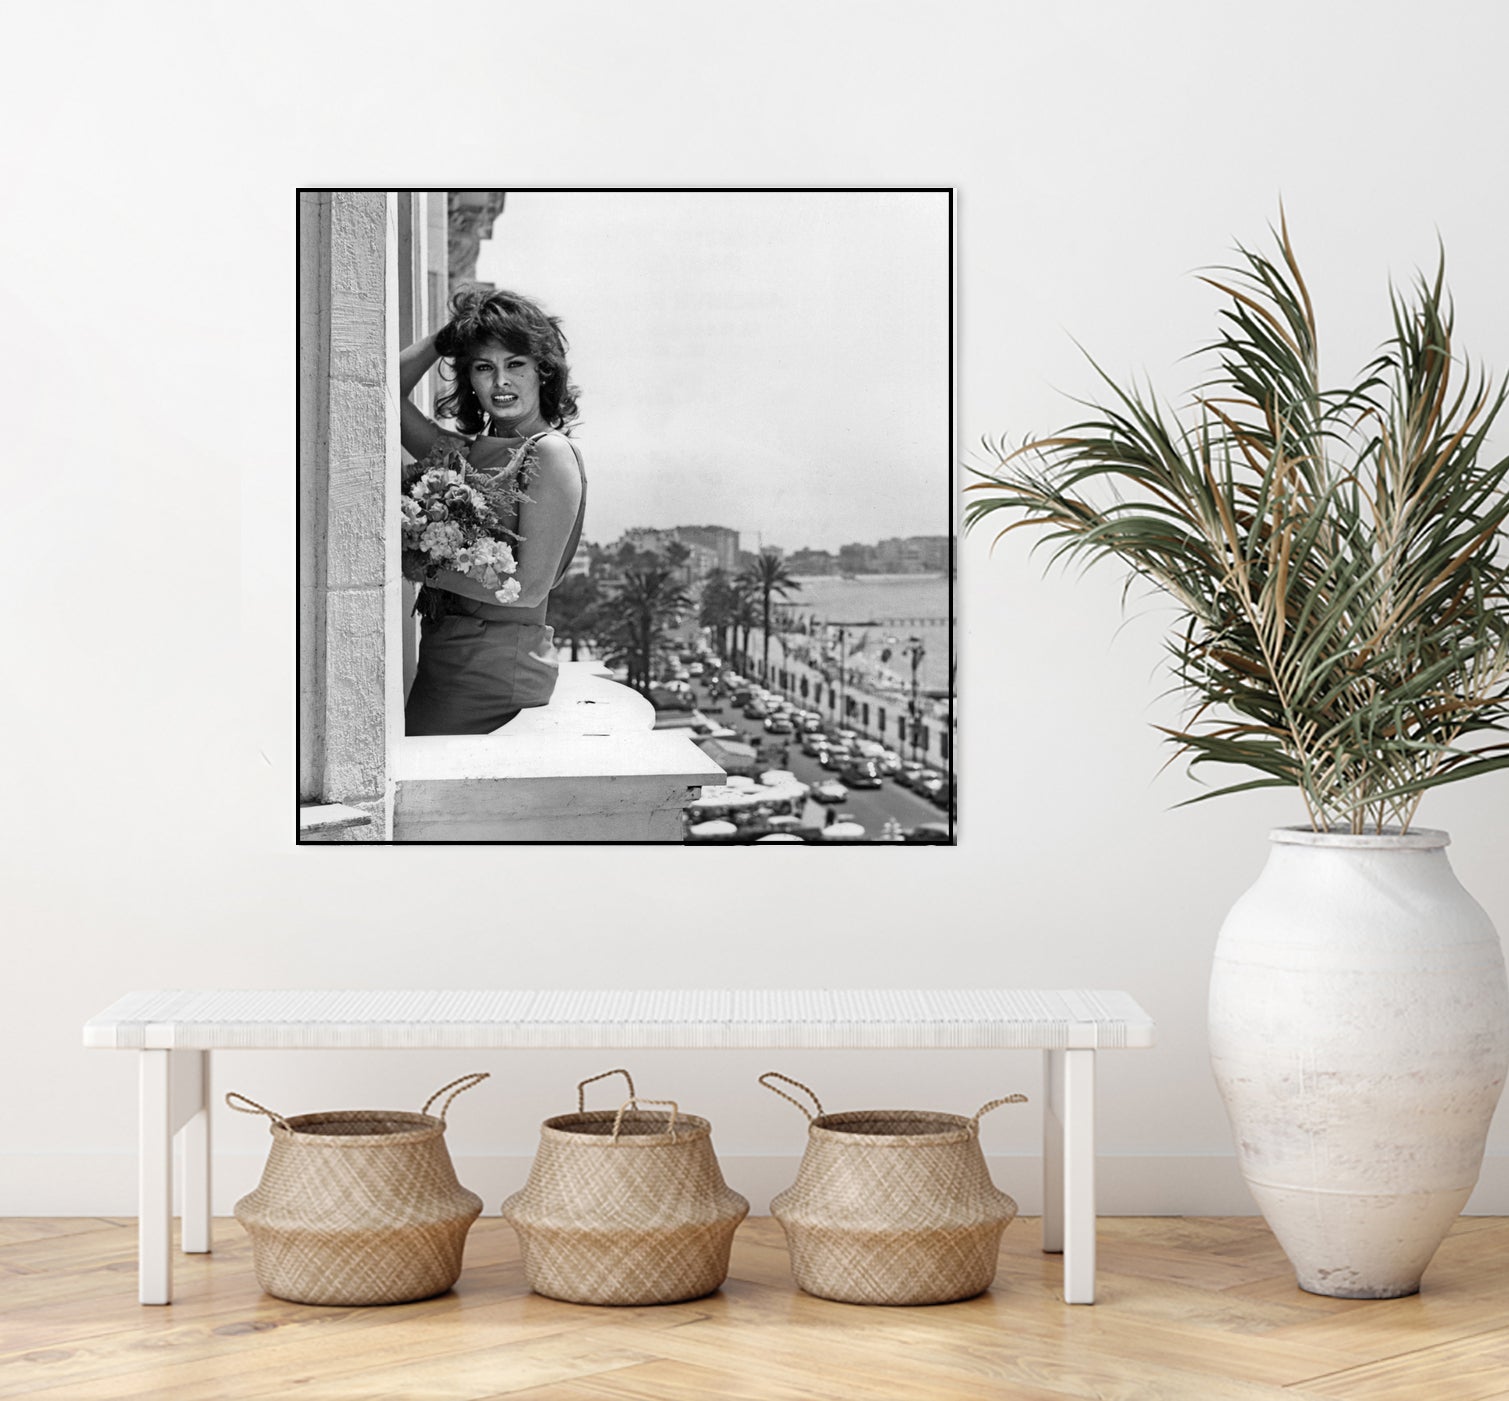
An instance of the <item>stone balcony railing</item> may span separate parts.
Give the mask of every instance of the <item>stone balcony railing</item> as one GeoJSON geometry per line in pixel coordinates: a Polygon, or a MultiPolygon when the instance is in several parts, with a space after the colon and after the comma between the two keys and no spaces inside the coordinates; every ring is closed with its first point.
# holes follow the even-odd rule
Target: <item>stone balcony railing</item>
{"type": "Polygon", "coordinates": [[[597,662],[562,663],[556,691],[549,706],[526,710],[502,730],[481,736],[435,736],[404,738],[396,746],[393,840],[398,841],[680,842],[682,809],[702,785],[723,782],[724,772],[681,732],[653,730],[654,708],[638,693],[611,680],[597,662]]]}

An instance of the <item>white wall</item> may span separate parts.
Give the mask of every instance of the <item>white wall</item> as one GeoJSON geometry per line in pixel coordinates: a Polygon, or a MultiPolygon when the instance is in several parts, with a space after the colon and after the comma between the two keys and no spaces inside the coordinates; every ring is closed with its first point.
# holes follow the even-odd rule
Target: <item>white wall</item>
{"type": "MultiPolygon", "coordinates": [[[[646,0],[628,7],[570,2],[476,15],[464,61],[415,60],[413,7],[273,4],[251,12],[59,4],[30,18],[35,58],[1,94],[10,202],[0,233],[7,385],[9,671],[0,710],[7,747],[1,1057],[9,1069],[0,1162],[0,1212],[132,1212],[133,1068],[129,1057],[79,1049],[79,1023],[128,988],[157,986],[1087,984],[1130,988],[1161,1022],[1158,1050],[1104,1058],[1101,1116],[1107,1205],[1116,1210],[1246,1210],[1205,1057],[1203,990],[1221,913],[1262,865],[1267,827],[1299,818],[1295,802],[1269,793],[1175,812],[1191,785],[1160,767],[1160,618],[1146,609],[1123,628],[1112,576],[1042,578],[1020,548],[968,541],[962,564],[962,832],[958,849],[858,849],[816,859],[730,849],[294,847],[294,184],[693,185],[955,184],[959,191],[959,442],[1054,427],[1093,383],[1071,333],[1117,374],[1145,370],[1173,393],[1188,382],[1178,358],[1210,331],[1213,297],[1188,276],[1241,238],[1259,241],[1281,193],[1323,318],[1329,364],[1349,368],[1385,334],[1384,287],[1448,245],[1462,344],[1509,370],[1501,72],[1509,9],[1481,3],[1087,4],[870,4],[775,0],[755,8],[646,0]]],[[[753,1082],[769,1063],[815,1083],[837,1107],[888,1102],[962,1109],[1036,1080],[1032,1058],[957,1056],[670,1056],[634,1056],[644,1089],[706,1114],[753,1197],[788,1166],[743,1161],[799,1150],[801,1121],[753,1082]]],[[[490,1205],[532,1149],[538,1118],[568,1106],[571,1084],[614,1059],[597,1055],[286,1057],[224,1056],[220,1083],[283,1109],[418,1102],[450,1075],[482,1065],[498,1077],[455,1107],[453,1140],[490,1205]]],[[[1453,830],[1458,873],[1509,932],[1509,778],[1429,798],[1422,820],[1453,830]]],[[[221,1211],[255,1173],[259,1126],[224,1114],[221,1211]]],[[[995,1114],[984,1138],[995,1155],[1032,1152],[1036,1109],[995,1114]]],[[[1478,1206],[1509,1212],[1509,1122],[1500,1121],[1478,1206]]],[[[1002,1179],[1032,1209],[1032,1175],[1007,1162],[1002,1179]]],[[[436,17],[436,51],[459,31],[436,17]]]]}

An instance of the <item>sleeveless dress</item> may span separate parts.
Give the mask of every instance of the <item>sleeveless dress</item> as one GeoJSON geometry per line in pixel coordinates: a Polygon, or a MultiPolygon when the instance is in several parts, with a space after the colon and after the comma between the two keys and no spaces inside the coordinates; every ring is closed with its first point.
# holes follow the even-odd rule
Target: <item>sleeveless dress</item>
{"type": "MultiPolygon", "coordinates": [[[[545,624],[549,596],[530,608],[487,603],[442,588],[445,613],[436,620],[423,620],[417,669],[404,711],[406,735],[483,734],[499,729],[525,708],[547,705],[559,675],[551,628],[545,624]]],[[[581,501],[550,585],[552,591],[564,577],[579,545],[585,513],[586,475],[578,444],[566,437],[575,457],[581,484],[581,501]]],[[[520,556],[531,547],[526,537],[516,545],[520,556]]],[[[435,582],[425,582],[425,590],[438,588],[435,582]]]]}

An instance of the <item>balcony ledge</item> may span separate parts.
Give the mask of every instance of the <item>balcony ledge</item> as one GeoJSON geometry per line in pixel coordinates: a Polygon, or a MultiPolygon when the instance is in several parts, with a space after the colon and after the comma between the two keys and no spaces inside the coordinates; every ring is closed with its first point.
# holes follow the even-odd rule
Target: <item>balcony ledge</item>
{"type": "Polygon", "coordinates": [[[563,663],[551,705],[524,711],[505,728],[483,736],[418,736],[400,740],[395,763],[394,841],[535,841],[680,842],[680,811],[704,784],[723,782],[724,772],[681,732],[653,730],[654,708],[643,697],[612,680],[597,662],[563,663]]]}
{"type": "Polygon", "coordinates": [[[312,803],[299,806],[299,841],[320,841],[350,830],[370,826],[374,820],[371,814],[360,809],[339,803],[312,803]]]}

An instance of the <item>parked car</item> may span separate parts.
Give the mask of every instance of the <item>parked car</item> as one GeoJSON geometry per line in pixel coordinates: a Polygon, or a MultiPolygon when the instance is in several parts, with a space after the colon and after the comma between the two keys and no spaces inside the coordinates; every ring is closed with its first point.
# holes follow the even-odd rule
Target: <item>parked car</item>
{"type": "Polygon", "coordinates": [[[743,713],[746,718],[763,720],[768,714],[767,708],[758,701],[750,700],[743,708],[743,713]]]}
{"type": "Polygon", "coordinates": [[[828,743],[827,738],[819,733],[809,731],[803,734],[801,741],[801,750],[810,757],[819,757],[827,751],[828,743]]]}
{"type": "Polygon", "coordinates": [[[789,719],[777,712],[766,717],[764,723],[766,731],[773,734],[792,734],[794,728],[789,719]]]}
{"type": "Polygon", "coordinates": [[[900,755],[891,750],[884,750],[877,762],[883,774],[893,776],[899,773],[905,763],[900,755]]]}
{"type": "Polygon", "coordinates": [[[848,766],[853,760],[853,753],[845,747],[835,745],[827,748],[818,758],[823,768],[835,771],[840,771],[848,766]]]}
{"type": "Polygon", "coordinates": [[[653,706],[658,710],[692,711],[695,707],[693,699],[683,691],[673,690],[666,686],[651,686],[649,698],[653,706]]]}
{"type": "Polygon", "coordinates": [[[902,835],[903,842],[913,844],[950,844],[952,840],[950,828],[947,823],[931,822],[917,825],[903,830],[902,835]]]}
{"type": "Polygon", "coordinates": [[[894,776],[895,782],[902,786],[915,791],[918,781],[930,771],[924,765],[910,761],[905,761],[894,776]]]}
{"type": "Polygon", "coordinates": [[[820,782],[812,788],[811,794],[817,801],[825,803],[836,803],[845,801],[848,796],[848,790],[840,781],[833,779],[828,779],[820,782]]]}
{"type": "Polygon", "coordinates": [[[935,788],[930,785],[926,794],[935,806],[948,811],[953,807],[956,795],[954,779],[950,776],[940,776],[941,781],[935,788]]]}
{"type": "Polygon", "coordinates": [[[840,774],[841,780],[852,789],[862,788],[871,789],[881,787],[882,779],[878,766],[872,761],[867,760],[854,764],[843,769],[840,774]]]}
{"type": "Polygon", "coordinates": [[[929,771],[917,780],[914,791],[938,805],[947,805],[947,778],[943,775],[929,771]],[[942,799],[940,804],[940,794],[942,799]]]}

